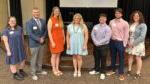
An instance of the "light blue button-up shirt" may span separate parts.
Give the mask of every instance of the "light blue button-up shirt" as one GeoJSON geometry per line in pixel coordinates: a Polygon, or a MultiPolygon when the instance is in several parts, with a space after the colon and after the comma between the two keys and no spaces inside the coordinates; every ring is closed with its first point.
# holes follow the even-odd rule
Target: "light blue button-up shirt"
{"type": "Polygon", "coordinates": [[[110,27],[106,24],[98,24],[94,26],[92,30],[91,36],[93,41],[96,46],[99,46],[108,44],[110,40],[111,36],[111,31],[110,27]]]}

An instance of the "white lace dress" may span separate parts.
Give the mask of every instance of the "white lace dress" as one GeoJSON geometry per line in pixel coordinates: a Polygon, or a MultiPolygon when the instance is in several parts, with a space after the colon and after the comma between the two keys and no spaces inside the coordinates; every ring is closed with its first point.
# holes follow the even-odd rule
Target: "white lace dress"
{"type": "MultiPolygon", "coordinates": [[[[143,42],[139,43],[138,45],[134,46],[132,47],[134,48],[127,48],[126,51],[128,54],[138,56],[145,56],[145,43],[143,42]]],[[[137,25],[138,24],[132,24],[130,27],[130,31],[129,42],[132,43],[134,42],[134,35],[135,29],[137,25]]]]}

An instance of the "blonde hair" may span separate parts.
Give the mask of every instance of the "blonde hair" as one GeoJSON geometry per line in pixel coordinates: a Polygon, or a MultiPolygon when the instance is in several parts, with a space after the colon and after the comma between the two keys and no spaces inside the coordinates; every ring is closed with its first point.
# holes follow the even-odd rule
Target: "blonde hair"
{"type": "Polygon", "coordinates": [[[81,29],[83,29],[85,24],[82,16],[80,13],[76,13],[73,17],[72,25],[73,24],[75,24],[74,20],[77,16],[78,18],[79,16],[80,22],[81,29]]]}
{"type": "Polygon", "coordinates": [[[51,19],[54,15],[54,10],[58,9],[59,11],[59,17],[58,15],[57,19],[59,23],[60,24],[61,24],[62,29],[64,25],[63,26],[63,22],[61,14],[59,7],[55,6],[54,8],[53,6],[52,12],[50,17],[51,19]]]}
{"type": "Polygon", "coordinates": [[[79,17],[80,21],[80,25],[83,25],[84,23],[84,21],[82,15],[80,13],[76,13],[73,17],[73,19],[72,23],[74,24],[74,19],[77,17],[79,17]]]}

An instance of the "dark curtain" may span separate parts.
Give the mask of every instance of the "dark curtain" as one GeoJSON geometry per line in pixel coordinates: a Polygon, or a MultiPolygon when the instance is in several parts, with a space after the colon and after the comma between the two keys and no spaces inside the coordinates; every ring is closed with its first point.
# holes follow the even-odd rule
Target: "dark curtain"
{"type": "MultiPolygon", "coordinates": [[[[75,15],[73,14],[78,12],[81,13],[84,18],[85,22],[90,22],[94,23],[92,25],[96,24],[98,21],[98,17],[100,13],[106,13],[108,17],[108,23],[109,21],[109,20],[113,19],[114,15],[114,8],[61,8],[61,11],[64,22],[70,22],[72,20],[72,16],[75,15]]],[[[135,10],[140,10],[143,14],[145,18],[145,21],[148,26],[148,32],[150,32],[150,5],[150,0],[118,0],[118,7],[122,8],[124,11],[124,16],[123,18],[128,21],[129,21],[129,17],[132,11],[135,10]]],[[[46,0],[46,9],[47,19],[48,19],[51,13],[53,5],[54,6],[59,6],[59,0],[46,0]]],[[[147,33],[147,37],[150,38],[150,33],[147,33]]]]}
{"type": "Polygon", "coordinates": [[[129,22],[129,17],[132,11],[136,10],[140,10],[142,12],[145,19],[145,21],[148,27],[147,36],[149,39],[150,37],[150,32],[149,34],[150,30],[149,27],[150,29],[150,0],[119,0],[118,8],[119,7],[120,7],[124,10],[125,14],[124,12],[124,16],[129,22]]]}
{"type": "Polygon", "coordinates": [[[51,14],[52,8],[55,6],[59,6],[59,0],[46,0],[46,16],[47,20],[48,20],[51,14]]]}
{"type": "Polygon", "coordinates": [[[22,17],[21,4],[21,0],[9,0],[10,2],[10,14],[11,16],[15,16],[17,20],[18,25],[22,26],[22,17]]]}

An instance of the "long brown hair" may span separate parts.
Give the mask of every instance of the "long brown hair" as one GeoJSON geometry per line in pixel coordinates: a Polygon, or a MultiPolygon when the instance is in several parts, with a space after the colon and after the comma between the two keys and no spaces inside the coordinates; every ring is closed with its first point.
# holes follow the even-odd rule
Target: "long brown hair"
{"type": "Polygon", "coordinates": [[[62,28],[63,28],[64,25],[63,24],[62,16],[61,15],[60,8],[56,6],[54,8],[53,6],[52,12],[50,17],[51,19],[54,15],[54,10],[57,9],[59,10],[59,16],[57,18],[58,22],[60,23],[62,28]]]}
{"type": "Polygon", "coordinates": [[[139,24],[142,23],[146,22],[144,21],[144,17],[141,11],[137,10],[136,10],[132,12],[130,16],[130,24],[134,23],[134,19],[133,18],[136,13],[139,15],[139,24]]]}
{"type": "Polygon", "coordinates": [[[16,26],[15,24],[14,28],[17,28],[18,24],[17,26],[17,20],[15,16],[12,16],[8,17],[8,18],[6,27],[9,28],[10,28],[10,26],[9,22],[11,18],[14,18],[16,21],[16,26]]]}

